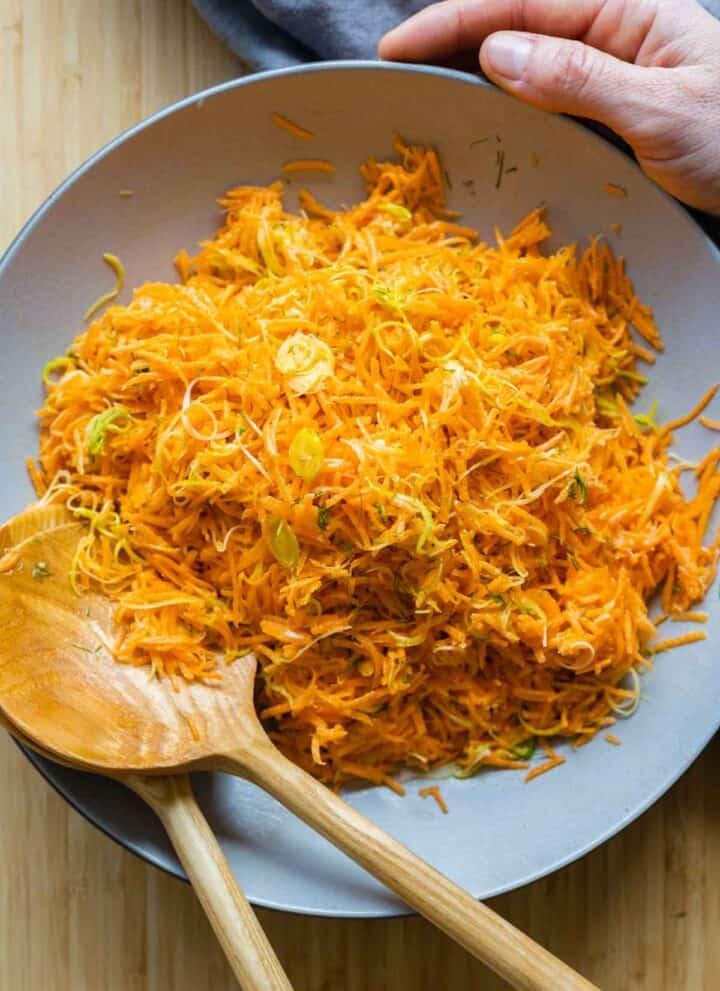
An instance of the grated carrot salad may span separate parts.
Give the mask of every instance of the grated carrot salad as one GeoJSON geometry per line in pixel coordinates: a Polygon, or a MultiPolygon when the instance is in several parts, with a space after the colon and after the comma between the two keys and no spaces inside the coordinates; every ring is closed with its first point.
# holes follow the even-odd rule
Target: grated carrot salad
{"type": "Polygon", "coordinates": [[[464,777],[483,765],[525,768],[537,737],[549,756],[530,779],[564,761],[546,743],[552,738],[588,739],[639,704],[637,666],[645,662],[655,630],[645,604],[659,588],[665,612],[683,612],[701,599],[714,573],[717,548],[702,541],[720,487],[719,452],[703,461],[696,494],[686,499],[666,454],[671,437],[647,414],[633,414],[628,405],[642,389],[636,358],[653,354],[632,341],[631,324],[650,347],[662,348],[651,311],[636,298],[622,264],[601,241],[543,252],[550,231],[540,210],[492,246],[477,242],[472,230],[448,223],[440,165],[432,149],[398,146],[401,162],[366,163],[367,200],[337,212],[304,193],[302,216],[283,209],[283,184],[232,189],[222,201],[226,223],[194,258],[177,256],[182,285],[145,284],[128,305],[108,308],[47,371],[37,486],[48,501],[62,502],[89,526],[77,550],[71,577],[76,586],[101,588],[116,602],[116,659],[173,679],[221,679],[223,666],[253,650],[259,661],[257,707],[285,754],[330,784],[358,778],[383,784],[400,764],[424,770],[455,761],[464,777]]]}

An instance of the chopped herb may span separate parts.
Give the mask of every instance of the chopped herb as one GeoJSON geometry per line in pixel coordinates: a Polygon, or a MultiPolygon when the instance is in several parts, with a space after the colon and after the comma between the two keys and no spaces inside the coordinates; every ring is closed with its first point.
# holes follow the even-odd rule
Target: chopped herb
{"type": "Polygon", "coordinates": [[[496,154],[497,174],[495,187],[498,191],[501,187],[504,170],[505,157],[505,153],[503,149],[499,149],[496,154]]]}
{"type": "Polygon", "coordinates": [[[33,579],[38,580],[48,578],[53,576],[53,572],[48,567],[45,561],[40,561],[33,566],[31,574],[33,579]]]}
{"type": "Polygon", "coordinates": [[[383,525],[387,525],[387,517],[383,507],[380,502],[375,502],[374,507],[383,525]]]}
{"type": "Polygon", "coordinates": [[[573,478],[568,487],[568,494],[570,498],[575,499],[579,497],[581,505],[584,507],[587,501],[587,487],[578,470],[576,470],[573,478]]]}
{"type": "Polygon", "coordinates": [[[495,602],[503,609],[506,605],[506,601],[505,597],[499,594],[495,593],[489,593],[487,598],[495,602]]]}
{"type": "Polygon", "coordinates": [[[556,540],[564,550],[568,558],[577,571],[581,569],[574,553],[568,546],[566,542],[556,533],[551,533],[548,540],[556,540]]]}
{"type": "Polygon", "coordinates": [[[592,537],[593,533],[588,526],[582,526],[575,528],[574,532],[582,534],[592,537]]]}
{"type": "Polygon", "coordinates": [[[328,527],[330,511],[330,506],[319,506],[317,512],[317,525],[321,531],[326,531],[328,527]]]}

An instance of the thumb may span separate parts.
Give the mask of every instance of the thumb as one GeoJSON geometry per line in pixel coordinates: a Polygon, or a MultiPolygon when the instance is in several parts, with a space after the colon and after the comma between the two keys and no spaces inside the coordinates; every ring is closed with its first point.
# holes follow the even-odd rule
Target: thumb
{"type": "Polygon", "coordinates": [[[661,107],[660,81],[655,70],[629,64],[580,42],[533,34],[507,31],[490,35],[481,46],[480,60],[483,71],[502,88],[543,109],[585,117],[604,123],[630,141],[647,123],[647,107],[661,107]]]}

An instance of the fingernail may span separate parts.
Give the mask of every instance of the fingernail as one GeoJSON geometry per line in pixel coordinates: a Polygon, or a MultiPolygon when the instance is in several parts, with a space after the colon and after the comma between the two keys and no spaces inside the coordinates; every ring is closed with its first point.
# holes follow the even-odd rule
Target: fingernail
{"type": "Polygon", "coordinates": [[[533,45],[532,41],[524,34],[500,33],[488,38],[482,48],[483,60],[493,72],[510,80],[517,80],[522,78],[529,60],[533,45]]]}

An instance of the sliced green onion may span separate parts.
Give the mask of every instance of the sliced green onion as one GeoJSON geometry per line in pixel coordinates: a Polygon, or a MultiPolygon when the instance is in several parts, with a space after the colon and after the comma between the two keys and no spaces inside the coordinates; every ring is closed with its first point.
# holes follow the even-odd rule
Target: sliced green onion
{"type": "Polygon", "coordinates": [[[86,446],[89,454],[94,457],[104,452],[105,443],[108,433],[120,433],[130,429],[130,421],[123,426],[115,422],[121,419],[131,420],[129,412],[122,406],[112,406],[93,417],[87,425],[85,433],[86,446]]]}
{"type": "Polygon", "coordinates": [[[307,482],[313,481],[322,469],[324,458],[324,451],[322,441],[317,431],[309,428],[301,428],[294,437],[289,449],[289,457],[291,466],[296,475],[307,482]]]}
{"type": "Polygon", "coordinates": [[[74,363],[73,358],[62,356],[53,359],[44,366],[42,373],[42,380],[45,385],[49,387],[55,384],[57,380],[50,377],[56,372],[60,372],[60,378],[64,374],[67,369],[73,367],[74,363]]]}
{"type": "Polygon", "coordinates": [[[427,636],[426,631],[412,636],[405,636],[390,630],[390,634],[398,645],[402,647],[408,647],[421,645],[425,640],[427,636]]]}
{"type": "Polygon", "coordinates": [[[606,396],[600,395],[596,395],[595,398],[596,406],[599,413],[609,418],[613,418],[615,419],[620,417],[620,412],[616,402],[612,399],[606,396]]]}
{"type": "Polygon", "coordinates": [[[473,748],[468,748],[475,751],[472,755],[470,763],[466,766],[457,770],[453,775],[454,778],[461,779],[465,779],[471,777],[482,767],[484,760],[490,753],[490,748],[482,746],[480,747],[476,746],[473,748]]]}
{"type": "Polygon", "coordinates": [[[398,296],[389,288],[380,284],[377,284],[372,287],[372,293],[376,300],[382,304],[386,309],[403,314],[402,305],[398,296]]]}
{"type": "Polygon", "coordinates": [[[394,497],[396,504],[407,508],[415,509],[421,515],[424,525],[416,545],[416,552],[421,553],[425,544],[432,533],[434,522],[433,517],[425,504],[419,499],[403,495],[394,497]]]}
{"type": "Polygon", "coordinates": [[[624,369],[618,369],[615,376],[637,382],[643,385],[647,385],[648,381],[646,377],[639,373],[624,369]]]}
{"type": "Polygon", "coordinates": [[[412,213],[405,207],[401,205],[393,203],[386,203],[382,207],[385,211],[402,220],[409,221],[412,219],[412,213]]]}
{"type": "Polygon", "coordinates": [[[263,259],[266,269],[274,275],[279,276],[284,274],[284,269],[275,251],[273,237],[273,233],[265,221],[258,226],[257,237],[258,248],[263,259]]]}
{"type": "Polygon", "coordinates": [[[533,755],[536,748],[536,743],[534,737],[527,740],[512,747],[511,751],[512,755],[522,760],[529,760],[533,755]]]}
{"type": "Polygon", "coordinates": [[[294,531],[288,522],[282,518],[272,517],[268,524],[268,545],[272,554],[281,565],[289,570],[293,570],[298,563],[300,551],[299,544],[294,531]]]}
{"type": "Polygon", "coordinates": [[[647,428],[656,431],[659,429],[659,425],[656,420],[656,415],[658,407],[658,402],[656,399],[652,404],[647,414],[634,414],[634,420],[638,426],[647,428]]]}

